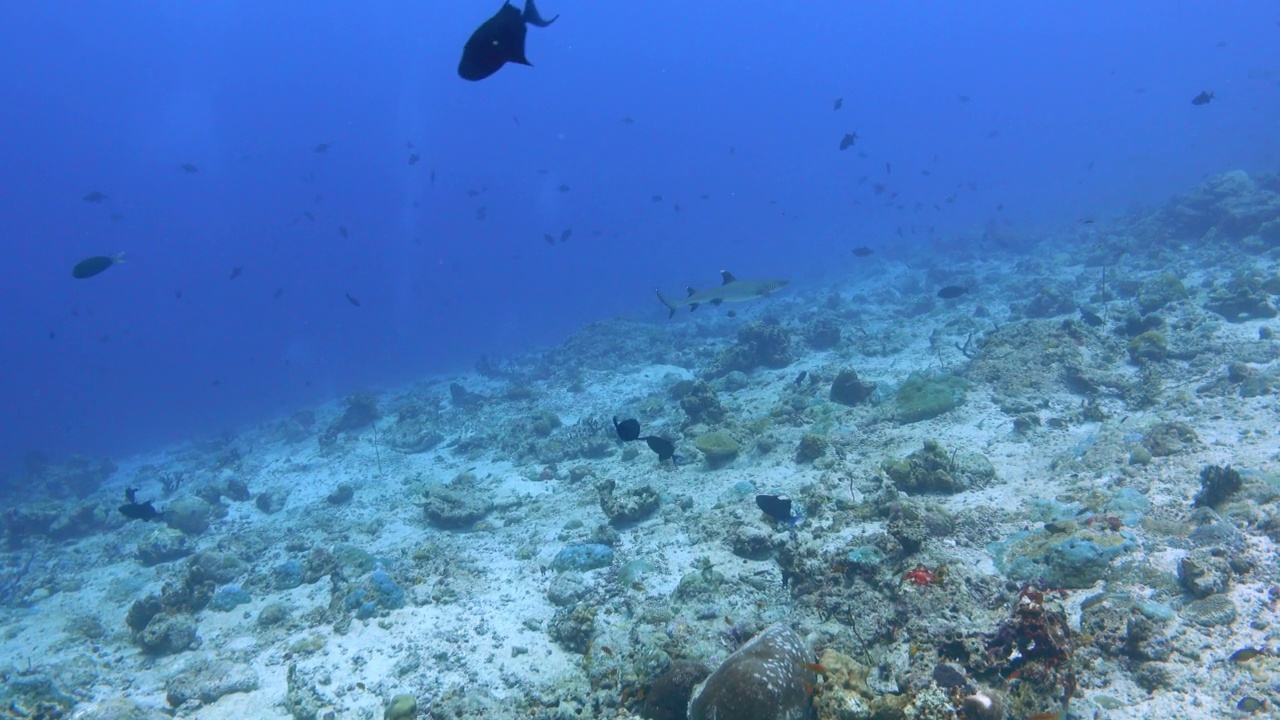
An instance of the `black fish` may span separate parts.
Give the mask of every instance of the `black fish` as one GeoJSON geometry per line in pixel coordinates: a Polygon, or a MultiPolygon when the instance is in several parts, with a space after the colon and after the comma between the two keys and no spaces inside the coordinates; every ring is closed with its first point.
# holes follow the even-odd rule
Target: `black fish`
{"type": "Polygon", "coordinates": [[[333,140],[328,142],[318,144],[313,148],[313,152],[323,154],[335,144],[333,140]]]}
{"type": "Polygon", "coordinates": [[[842,151],[854,145],[858,137],[856,131],[854,132],[845,134],[840,143],[839,148],[842,151]]]}
{"type": "Polygon", "coordinates": [[[807,376],[807,371],[801,371],[795,379],[794,384],[799,387],[807,376]]]}
{"type": "Polygon", "coordinates": [[[408,164],[413,165],[417,163],[420,159],[420,155],[416,153],[411,153],[408,158],[408,164]]]}
{"type": "Polygon", "coordinates": [[[1211,102],[1215,97],[1214,93],[1206,91],[1202,91],[1190,101],[1192,104],[1197,106],[1201,105],[1205,105],[1211,102]]]}
{"type": "Polygon", "coordinates": [[[792,500],[784,495],[766,495],[762,494],[755,497],[756,503],[760,510],[777,522],[791,523],[795,519],[792,513],[792,500]]]}
{"type": "Polygon", "coordinates": [[[938,297],[944,299],[954,299],[960,297],[968,292],[968,288],[961,286],[948,286],[939,290],[937,294],[938,297]]]}
{"type": "Polygon", "coordinates": [[[96,203],[100,203],[109,197],[96,190],[87,194],[82,198],[85,202],[96,203]]]}
{"type": "Polygon", "coordinates": [[[1103,319],[1095,313],[1085,308],[1080,308],[1080,315],[1083,322],[1092,327],[1098,327],[1104,324],[1103,319]]]}
{"type": "Polygon", "coordinates": [[[351,305],[356,307],[360,307],[361,305],[360,301],[355,297],[349,293],[344,293],[347,300],[351,305]]]}
{"type": "Polygon", "coordinates": [[[839,111],[842,107],[842,98],[837,98],[833,104],[833,111],[839,111]]]}
{"type": "Polygon", "coordinates": [[[871,255],[874,251],[868,247],[862,246],[852,250],[852,254],[858,257],[866,257],[871,255]]]}
{"type": "Polygon", "coordinates": [[[525,47],[527,30],[526,23],[545,28],[556,20],[558,15],[546,21],[539,15],[533,0],[526,0],[523,14],[506,0],[496,14],[478,27],[466,42],[457,72],[461,78],[473,81],[482,80],[492,75],[508,62],[532,66],[526,57],[525,47]]]}
{"type": "Polygon", "coordinates": [[[564,229],[559,238],[559,242],[562,243],[566,242],[572,235],[572,229],[564,229]]]}
{"type": "Polygon", "coordinates": [[[672,442],[663,438],[656,436],[648,436],[643,438],[651,450],[657,454],[660,462],[673,458],[675,454],[675,447],[672,442]]]}
{"type": "Polygon", "coordinates": [[[244,269],[243,265],[233,267],[228,279],[233,280],[242,275],[244,269]]]}
{"type": "Polygon", "coordinates": [[[556,241],[554,236],[548,233],[544,233],[544,239],[548,245],[554,245],[556,241]]]}
{"type": "Polygon", "coordinates": [[[193,164],[189,163],[185,163],[179,166],[185,173],[192,174],[199,172],[199,168],[193,164]]]}
{"type": "Polygon", "coordinates": [[[98,275],[113,265],[124,262],[123,257],[123,253],[115,256],[96,256],[87,258],[81,261],[74,266],[72,272],[73,278],[80,279],[86,279],[98,275]]]}
{"type": "Polygon", "coordinates": [[[616,417],[612,418],[618,438],[625,442],[633,441],[639,439],[640,425],[637,419],[627,419],[619,422],[616,417]]]}
{"type": "Polygon", "coordinates": [[[126,504],[119,506],[119,510],[126,518],[146,521],[157,520],[161,518],[162,514],[154,508],[150,500],[139,504],[136,500],[136,488],[128,488],[125,490],[126,504]]]}

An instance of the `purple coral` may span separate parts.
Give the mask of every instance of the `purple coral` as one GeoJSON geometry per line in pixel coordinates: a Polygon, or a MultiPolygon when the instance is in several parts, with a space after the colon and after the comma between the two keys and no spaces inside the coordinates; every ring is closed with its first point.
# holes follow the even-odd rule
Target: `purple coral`
{"type": "Polygon", "coordinates": [[[688,720],[810,720],[813,716],[810,694],[815,680],[813,672],[806,666],[814,660],[802,637],[785,625],[774,625],[762,632],[731,655],[702,684],[695,688],[688,709],[688,720]]]}

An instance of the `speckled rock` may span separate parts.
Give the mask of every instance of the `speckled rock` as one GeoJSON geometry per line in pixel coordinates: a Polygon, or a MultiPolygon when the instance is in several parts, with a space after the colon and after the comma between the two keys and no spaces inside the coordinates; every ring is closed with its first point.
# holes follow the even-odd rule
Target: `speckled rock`
{"type": "Polygon", "coordinates": [[[209,503],[193,495],[176,500],[163,509],[163,520],[170,527],[189,535],[197,535],[206,531],[209,526],[212,509],[209,503]]]}
{"type": "Polygon", "coordinates": [[[1215,555],[1210,549],[1198,548],[1180,560],[1178,568],[1178,579],[1183,588],[1198,598],[1204,598],[1226,590],[1233,574],[1227,558],[1215,555]]]}
{"type": "Polygon", "coordinates": [[[443,528],[458,528],[469,527],[485,517],[492,510],[492,502],[475,487],[460,488],[449,486],[439,486],[428,491],[423,507],[428,520],[433,524],[443,528]]]}
{"type": "Polygon", "coordinates": [[[785,625],[775,625],[766,629],[731,655],[702,683],[695,688],[688,707],[688,720],[810,720],[814,715],[808,689],[815,681],[814,675],[805,665],[813,661],[812,653],[798,634],[785,625]]]}
{"type": "Polygon", "coordinates": [[[188,649],[198,641],[195,622],[190,616],[180,615],[160,614],[152,618],[137,637],[139,645],[148,653],[156,655],[166,655],[181,652],[188,649]]]}
{"type": "Polygon", "coordinates": [[[166,701],[174,708],[194,698],[207,706],[227,694],[250,692],[259,688],[258,675],[248,665],[239,665],[206,658],[202,658],[185,665],[166,682],[166,701]]]}
{"type": "Polygon", "coordinates": [[[596,484],[601,508],[612,524],[634,523],[645,519],[657,509],[660,503],[659,493],[651,486],[647,485],[615,493],[616,483],[611,479],[605,479],[596,484]]]}
{"type": "Polygon", "coordinates": [[[571,605],[587,596],[589,590],[581,573],[569,571],[557,574],[548,587],[547,594],[548,599],[555,605],[561,607],[571,605]]]}
{"type": "Polygon", "coordinates": [[[172,528],[164,527],[154,531],[137,544],[137,554],[140,561],[145,565],[150,566],[182,558],[190,554],[193,550],[185,534],[172,528]]]}

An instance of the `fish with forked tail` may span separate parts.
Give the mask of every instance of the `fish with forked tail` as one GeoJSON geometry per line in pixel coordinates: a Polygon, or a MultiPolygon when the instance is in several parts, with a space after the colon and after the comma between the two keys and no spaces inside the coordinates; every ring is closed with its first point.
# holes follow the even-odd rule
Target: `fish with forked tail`
{"type": "Polygon", "coordinates": [[[541,17],[533,0],[526,0],[523,13],[506,0],[497,13],[478,27],[466,42],[457,72],[461,78],[472,81],[482,80],[492,75],[508,62],[531,66],[526,56],[525,47],[528,24],[546,28],[557,19],[558,15],[547,20],[541,17]]]}

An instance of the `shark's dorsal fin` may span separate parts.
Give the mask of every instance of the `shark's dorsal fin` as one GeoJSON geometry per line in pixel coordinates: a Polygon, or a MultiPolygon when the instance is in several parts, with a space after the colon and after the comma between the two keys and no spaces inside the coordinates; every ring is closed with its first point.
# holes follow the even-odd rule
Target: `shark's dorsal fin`
{"type": "Polygon", "coordinates": [[[697,291],[693,288],[691,287],[687,287],[687,297],[691,297],[696,294],[697,291]]]}
{"type": "Polygon", "coordinates": [[[730,272],[726,270],[722,270],[721,273],[723,280],[723,284],[728,284],[736,281],[736,279],[730,272]]]}

